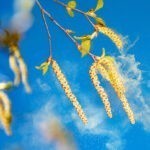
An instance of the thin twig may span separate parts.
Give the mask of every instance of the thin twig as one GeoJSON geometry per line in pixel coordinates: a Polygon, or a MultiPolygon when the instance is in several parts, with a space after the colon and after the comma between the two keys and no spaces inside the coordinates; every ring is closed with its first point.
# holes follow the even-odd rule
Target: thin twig
{"type": "Polygon", "coordinates": [[[66,29],[59,24],[52,16],[51,14],[44,9],[38,0],[36,0],[36,3],[45,15],[47,15],[52,22],[57,26],[70,38],[74,44],[78,47],[79,44],[78,43],[66,30],[68,29],[66,29]]]}
{"type": "MultiPolygon", "coordinates": [[[[95,30],[95,27],[93,23],[90,19],[86,12],[83,11],[76,8],[70,8],[73,10],[85,16],[85,17],[88,21],[93,27],[95,30]]],[[[66,8],[69,7],[67,5],[62,2],[58,0],[54,0],[55,2],[66,8]]]]}
{"type": "MultiPolygon", "coordinates": [[[[64,32],[71,40],[76,46],[78,49],[79,45],[78,43],[67,31],[67,29],[66,29],[59,24],[52,16],[51,14],[44,9],[38,0],[36,0],[36,3],[40,9],[44,17],[43,19],[46,24],[44,25],[46,26],[49,38],[50,41],[51,39],[51,37],[49,31],[48,26],[45,20],[46,20],[44,14],[48,16],[50,20],[64,32]]],[[[90,55],[88,56],[91,56],[94,61],[96,61],[95,56],[95,55],[91,53],[87,53],[90,55]]],[[[62,6],[66,7],[64,3],[63,5],[63,3],[56,0],[54,0],[62,5],[62,6]]],[[[74,9],[80,13],[83,13],[81,14],[85,15],[85,13],[77,9],[74,9]]]]}
{"type": "Polygon", "coordinates": [[[95,30],[95,25],[94,24],[90,19],[88,15],[84,14],[84,15],[88,21],[93,27],[95,30]]]}
{"type": "Polygon", "coordinates": [[[96,63],[96,55],[93,54],[89,52],[88,55],[91,56],[91,57],[96,63]]]}
{"type": "Polygon", "coordinates": [[[50,57],[52,56],[52,45],[51,36],[48,26],[45,16],[42,10],[41,9],[42,16],[45,26],[45,27],[47,31],[49,43],[50,57]]]}

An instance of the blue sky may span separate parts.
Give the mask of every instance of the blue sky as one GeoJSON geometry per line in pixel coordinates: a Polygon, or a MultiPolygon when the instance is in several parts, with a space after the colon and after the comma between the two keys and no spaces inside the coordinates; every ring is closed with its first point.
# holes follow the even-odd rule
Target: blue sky
{"type": "MultiPolygon", "coordinates": [[[[71,133],[76,144],[77,149],[82,150],[103,150],[107,149],[114,150],[128,150],[139,149],[149,150],[150,146],[149,142],[150,136],[150,103],[149,99],[150,77],[150,68],[149,63],[150,51],[150,15],[150,0],[141,0],[118,0],[110,1],[106,0],[104,8],[96,13],[104,19],[107,25],[122,35],[128,43],[125,49],[125,53],[121,55],[115,46],[107,37],[101,35],[92,43],[92,52],[97,55],[101,55],[101,50],[104,46],[108,53],[116,58],[120,72],[124,78],[127,90],[126,94],[135,114],[137,121],[135,125],[130,125],[119,101],[116,97],[114,93],[103,79],[101,79],[102,83],[109,92],[113,108],[114,118],[110,120],[105,114],[103,105],[96,91],[90,81],[88,71],[93,60],[88,56],[83,58],[71,41],[53,24],[48,19],[52,40],[53,56],[60,65],[70,84],[74,92],[78,98],[89,119],[89,124],[85,127],[78,118],[72,106],[66,97],[51,69],[44,77],[35,67],[47,59],[49,53],[47,37],[46,33],[39,9],[35,5],[32,11],[34,19],[33,25],[24,35],[20,43],[21,52],[28,66],[29,74],[29,81],[33,91],[32,94],[26,94],[22,85],[17,88],[7,91],[12,103],[13,119],[12,129],[14,134],[10,137],[7,137],[2,129],[0,129],[0,150],[14,150],[16,145],[25,150],[35,149],[39,150],[48,149],[54,149],[53,145],[44,141],[44,137],[41,136],[39,130],[39,123],[43,121],[46,122],[53,118],[57,118],[64,129],[71,133]],[[131,49],[127,50],[128,46],[131,49]]],[[[63,7],[58,5],[52,1],[48,1],[40,0],[43,5],[64,27],[72,29],[79,36],[85,34],[91,33],[92,29],[84,17],[76,13],[74,18],[69,17],[63,7]]],[[[13,74],[9,68],[8,61],[8,54],[1,50],[0,53],[0,81],[13,80],[13,74]]],[[[0,19],[4,25],[8,24],[13,14],[13,1],[9,0],[0,0],[0,19]]],[[[78,8],[86,11],[96,4],[96,1],[89,0],[88,2],[78,0],[78,8]]]]}

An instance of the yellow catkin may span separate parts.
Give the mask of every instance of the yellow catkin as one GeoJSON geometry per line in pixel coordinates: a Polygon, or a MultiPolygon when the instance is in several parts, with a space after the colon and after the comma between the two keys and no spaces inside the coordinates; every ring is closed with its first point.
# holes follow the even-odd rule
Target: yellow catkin
{"type": "Polygon", "coordinates": [[[89,72],[91,80],[92,80],[93,84],[101,98],[103,103],[105,107],[105,109],[107,113],[107,114],[111,119],[112,117],[112,115],[110,103],[108,99],[108,97],[103,87],[101,86],[100,85],[100,81],[99,83],[98,77],[96,73],[96,63],[93,63],[91,67],[89,72]]]}
{"type": "Polygon", "coordinates": [[[135,122],[134,115],[132,109],[131,109],[129,104],[125,96],[125,88],[122,81],[121,80],[120,74],[118,72],[116,67],[114,63],[111,59],[107,57],[103,57],[99,62],[100,62],[105,66],[109,73],[110,79],[110,83],[114,89],[117,95],[121,101],[124,109],[127,114],[129,119],[132,124],[136,123],[135,122]]]}
{"type": "Polygon", "coordinates": [[[15,86],[19,85],[21,78],[20,80],[21,76],[18,65],[17,64],[15,56],[12,54],[10,54],[9,59],[9,65],[14,74],[14,85],[17,85],[15,86]]]}
{"type": "Polygon", "coordinates": [[[67,81],[67,80],[64,75],[61,71],[60,67],[59,66],[56,61],[52,59],[51,62],[52,68],[56,76],[65,92],[65,93],[72,103],[76,110],[79,116],[85,125],[86,123],[87,125],[87,119],[85,114],[83,110],[74,94],[73,94],[71,89],[67,81]]]}
{"type": "Polygon", "coordinates": [[[110,58],[109,56],[105,56],[105,57],[100,58],[98,61],[99,64],[104,65],[102,66],[106,69],[104,70],[107,70],[109,77],[110,78],[111,78],[110,82],[111,82],[115,80],[116,85],[117,85],[120,90],[121,93],[125,93],[126,89],[125,91],[125,88],[122,77],[121,76],[118,72],[117,68],[115,64],[114,59],[110,58]]]}
{"type": "Polygon", "coordinates": [[[11,110],[11,106],[10,101],[8,97],[4,92],[0,91],[0,120],[2,124],[3,125],[5,130],[8,135],[12,134],[11,133],[10,124],[11,126],[12,117],[11,110]]]}
{"type": "Polygon", "coordinates": [[[109,37],[114,43],[118,48],[118,49],[122,49],[123,47],[123,42],[120,36],[117,34],[111,29],[107,27],[98,27],[98,31],[109,37]]]}
{"type": "Polygon", "coordinates": [[[31,89],[28,83],[28,72],[27,67],[22,57],[21,56],[20,52],[19,51],[18,47],[14,46],[11,46],[10,49],[13,53],[18,62],[20,71],[21,73],[22,82],[25,88],[26,92],[30,93],[31,91],[31,89]]]}
{"type": "Polygon", "coordinates": [[[96,64],[96,68],[103,78],[105,78],[108,82],[110,79],[110,78],[108,73],[106,69],[105,68],[101,63],[97,62],[96,64]]]}

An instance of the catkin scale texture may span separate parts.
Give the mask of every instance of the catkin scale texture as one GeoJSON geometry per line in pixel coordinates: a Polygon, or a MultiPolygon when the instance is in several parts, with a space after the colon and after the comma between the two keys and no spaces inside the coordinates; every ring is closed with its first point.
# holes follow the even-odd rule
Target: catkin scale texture
{"type": "Polygon", "coordinates": [[[117,34],[111,29],[107,27],[98,27],[98,31],[109,37],[117,47],[118,49],[122,49],[123,47],[123,41],[122,41],[120,36],[117,34]]]}
{"type": "Polygon", "coordinates": [[[100,83],[98,79],[98,77],[96,73],[96,63],[93,63],[92,66],[91,66],[89,71],[90,77],[95,88],[100,96],[105,107],[106,113],[107,111],[107,115],[111,118],[112,118],[112,115],[110,103],[108,99],[108,97],[103,87],[99,85],[100,83]]]}
{"type": "Polygon", "coordinates": [[[107,71],[110,79],[111,79],[110,82],[112,84],[116,84],[114,85],[118,88],[116,89],[120,89],[120,92],[124,94],[125,93],[125,89],[124,84],[120,75],[118,72],[118,71],[113,61],[113,60],[110,59],[106,57],[101,58],[98,62],[100,64],[102,64],[107,71]]]}
{"type": "Polygon", "coordinates": [[[122,103],[124,109],[127,114],[129,119],[132,124],[136,123],[135,122],[134,115],[132,110],[125,96],[125,88],[122,81],[121,82],[121,78],[113,61],[106,57],[103,57],[103,59],[102,57],[100,61],[99,59],[99,63],[103,64],[107,70],[109,74],[110,78],[110,83],[114,89],[118,97],[122,103]]]}
{"type": "Polygon", "coordinates": [[[87,125],[87,120],[86,115],[85,115],[83,110],[74,94],[73,94],[69,85],[66,78],[65,77],[63,73],[62,73],[60,68],[56,61],[52,59],[51,61],[51,65],[54,72],[61,85],[64,90],[64,92],[65,92],[67,96],[70,100],[75,108],[79,116],[85,125],[86,123],[87,125]]]}
{"type": "Polygon", "coordinates": [[[110,79],[109,75],[107,71],[102,64],[101,64],[97,62],[96,64],[96,68],[97,70],[102,76],[104,78],[108,81],[110,81],[110,79]]]}

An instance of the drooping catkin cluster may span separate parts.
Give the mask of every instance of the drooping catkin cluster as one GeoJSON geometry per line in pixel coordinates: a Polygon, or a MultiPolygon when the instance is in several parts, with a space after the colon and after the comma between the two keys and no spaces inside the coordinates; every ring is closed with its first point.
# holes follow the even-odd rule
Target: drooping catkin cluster
{"type": "Polygon", "coordinates": [[[118,49],[122,49],[123,47],[123,42],[120,36],[111,29],[107,27],[100,26],[99,28],[98,26],[98,31],[109,37],[117,47],[118,49]]]}
{"type": "Polygon", "coordinates": [[[95,88],[100,96],[105,107],[105,109],[107,113],[107,114],[111,119],[112,117],[112,115],[110,103],[108,98],[107,94],[102,86],[100,86],[100,81],[99,83],[98,77],[96,71],[97,73],[97,68],[96,70],[97,66],[96,65],[98,64],[94,63],[93,62],[92,66],[91,66],[89,71],[90,77],[95,88]]]}
{"type": "Polygon", "coordinates": [[[127,114],[129,119],[132,124],[136,123],[135,122],[134,115],[132,109],[131,109],[129,104],[126,98],[125,93],[125,88],[120,75],[118,72],[116,67],[115,64],[114,60],[111,60],[113,59],[107,56],[103,56],[105,57],[100,58],[97,63],[103,65],[106,70],[108,73],[109,77],[109,81],[112,86],[114,89],[118,97],[121,101],[124,109],[127,114]]]}
{"type": "Polygon", "coordinates": [[[79,116],[85,125],[86,123],[87,125],[87,119],[85,114],[83,110],[82,109],[82,108],[74,94],[73,94],[71,89],[68,83],[66,78],[62,72],[59,66],[55,60],[51,59],[51,65],[54,72],[61,85],[65,92],[65,93],[72,103],[76,110],[79,116]]]}
{"type": "Polygon", "coordinates": [[[14,85],[18,85],[20,82],[21,79],[23,84],[25,88],[25,89],[27,92],[31,92],[31,89],[28,83],[28,73],[26,65],[22,57],[21,56],[20,52],[17,46],[11,46],[9,47],[10,51],[9,64],[11,69],[14,73],[15,78],[14,81],[14,85]]]}
{"type": "Polygon", "coordinates": [[[11,107],[10,101],[7,95],[2,91],[0,91],[0,121],[3,126],[5,130],[8,135],[11,135],[11,130],[10,128],[12,120],[11,107]]]}

